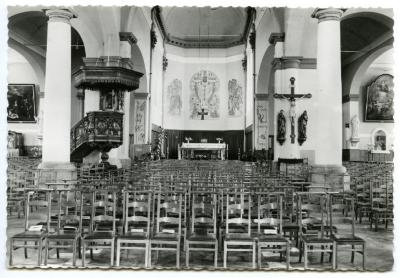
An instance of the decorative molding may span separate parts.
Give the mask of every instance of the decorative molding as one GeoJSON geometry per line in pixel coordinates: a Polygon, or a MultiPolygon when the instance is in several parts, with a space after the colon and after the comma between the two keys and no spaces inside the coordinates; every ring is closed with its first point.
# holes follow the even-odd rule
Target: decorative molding
{"type": "Polygon", "coordinates": [[[76,95],[79,100],[84,100],[85,98],[85,90],[82,88],[78,88],[80,89],[77,89],[76,95]]]}
{"type": "Polygon", "coordinates": [[[335,21],[339,21],[343,14],[345,10],[346,9],[332,8],[318,8],[314,10],[311,16],[312,18],[316,18],[318,19],[318,23],[325,21],[330,21],[334,20],[335,21]]]}
{"type": "Polygon", "coordinates": [[[132,45],[137,43],[137,39],[132,32],[119,32],[119,35],[120,41],[126,41],[130,43],[132,45]]]}
{"type": "Polygon", "coordinates": [[[249,42],[252,49],[253,50],[255,49],[256,43],[256,32],[254,31],[252,31],[249,36],[249,42]]]}
{"type": "Polygon", "coordinates": [[[316,69],[317,61],[315,58],[304,58],[301,56],[283,56],[285,57],[278,58],[274,58],[272,62],[272,66],[273,70],[282,69],[280,70],[292,68],[309,69],[316,69]]]}
{"type": "Polygon", "coordinates": [[[163,59],[163,71],[167,71],[166,70],[168,66],[168,60],[164,54],[163,59]]]}
{"type": "Polygon", "coordinates": [[[245,54],[242,60],[242,65],[243,71],[245,71],[246,73],[247,69],[247,57],[245,54]]]}
{"type": "Polygon", "coordinates": [[[154,29],[153,28],[150,32],[150,36],[151,46],[152,49],[155,48],[155,47],[157,43],[157,37],[156,33],[154,29]]]}
{"type": "Polygon", "coordinates": [[[162,127],[153,123],[152,124],[152,131],[154,131],[158,133],[160,133],[162,131],[162,127]]]}
{"type": "Polygon", "coordinates": [[[278,42],[284,42],[285,38],[285,34],[284,32],[280,33],[278,33],[274,32],[276,33],[271,33],[271,34],[268,40],[270,44],[274,45],[278,42]]]}
{"type": "Polygon", "coordinates": [[[356,94],[349,94],[351,95],[346,95],[342,96],[342,103],[346,103],[350,101],[359,101],[360,97],[360,95],[356,94]]]}

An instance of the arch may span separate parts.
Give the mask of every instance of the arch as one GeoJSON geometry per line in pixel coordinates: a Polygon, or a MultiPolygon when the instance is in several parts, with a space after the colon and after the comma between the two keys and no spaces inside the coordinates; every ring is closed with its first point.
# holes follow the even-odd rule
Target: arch
{"type": "Polygon", "coordinates": [[[370,18],[374,20],[383,24],[390,29],[393,28],[394,21],[392,17],[393,17],[393,11],[390,10],[392,9],[381,9],[379,12],[379,9],[375,9],[374,12],[369,11],[371,10],[365,9],[349,9],[344,12],[344,13],[341,19],[341,21],[352,18],[357,17],[363,17],[370,18]]]}
{"type": "Polygon", "coordinates": [[[258,74],[257,87],[256,93],[269,93],[270,88],[273,88],[274,78],[272,64],[274,57],[275,51],[275,47],[274,45],[270,45],[265,52],[261,62],[258,74]]]}
{"type": "Polygon", "coordinates": [[[380,127],[379,128],[375,128],[371,133],[371,150],[375,152],[383,152],[388,153],[389,151],[389,146],[387,146],[388,140],[388,133],[384,128],[380,127]]]}
{"type": "Polygon", "coordinates": [[[147,92],[147,78],[145,64],[144,59],[140,50],[140,49],[137,44],[133,44],[131,48],[131,60],[133,63],[133,69],[136,71],[143,73],[143,75],[140,81],[139,88],[136,90],[139,92],[147,92]]]}
{"type": "Polygon", "coordinates": [[[44,90],[45,72],[45,59],[37,54],[27,50],[27,49],[13,40],[9,40],[8,47],[12,49],[22,55],[28,62],[32,67],[34,70],[36,76],[40,83],[39,84],[41,90],[44,90]]]}

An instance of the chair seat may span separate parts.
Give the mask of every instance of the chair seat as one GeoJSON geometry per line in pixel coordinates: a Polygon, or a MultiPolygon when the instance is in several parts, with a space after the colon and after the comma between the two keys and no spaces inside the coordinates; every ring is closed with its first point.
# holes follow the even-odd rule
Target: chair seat
{"type": "Polygon", "coordinates": [[[214,241],[216,240],[216,236],[213,234],[200,234],[192,233],[194,234],[190,234],[187,238],[187,241],[214,241]]]}
{"type": "Polygon", "coordinates": [[[152,238],[152,240],[160,240],[175,241],[179,240],[180,236],[180,235],[173,233],[156,233],[152,238]]]}
{"type": "Polygon", "coordinates": [[[72,240],[77,238],[78,234],[76,231],[59,231],[59,232],[51,234],[48,235],[47,238],[53,240],[54,238],[54,240],[58,239],[62,240],[63,239],[67,240],[71,239],[72,240]]]}
{"type": "Polygon", "coordinates": [[[225,241],[250,241],[248,242],[254,241],[254,238],[250,236],[247,234],[227,234],[225,238],[225,241]]]}
{"type": "Polygon", "coordinates": [[[318,244],[319,243],[324,244],[333,243],[333,240],[329,238],[321,238],[314,236],[302,236],[302,240],[306,243],[314,243],[318,244]]]}
{"type": "Polygon", "coordinates": [[[364,243],[365,241],[361,238],[357,236],[354,236],[350,234],[340,235],[335,234],[332,236],[333,240],[334,240],[339,243],[364,243]]]}
{"type": "Polygon", "coordinates": [[[118,236],[119,239],[130,240],[128,239],[135,240],[142,240],[149,239],[148,235],[146,233],[138,232],[129,232],[122,235],[118,236]]]}
{"type": "Polygon", "coordinates": [[[46,234],[45,231],[27,231],[20,233],[13,236],[11,237],[14,239],[26,239],[24,238],[33,239],[39,239],[44,238],[46,234]]]}
{"type": "Polygon", "coordinates": [[[100,231],[98,232],[93,232],[84,237],[84,240],[100,240],[98,239],[110,240],[114,238],[114,236],[112,232],[104,232],[100,231]]]}
{"type": "Polygon", "coordinates": [[[260,243],[267,242],[273,242],[284,243],[288,243],[288,240],[282,236],[278,235],[260,235],[258,236],[258,240],[260,243]]]}

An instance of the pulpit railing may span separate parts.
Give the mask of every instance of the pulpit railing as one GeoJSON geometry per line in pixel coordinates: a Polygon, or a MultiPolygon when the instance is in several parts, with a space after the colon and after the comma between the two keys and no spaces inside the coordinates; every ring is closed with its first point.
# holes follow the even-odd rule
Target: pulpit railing
{"type": "Polygon", "coordinates": [[[91,152],[95,150],[103,152],[108,152],[110,149],[115,148],[121,145],[123,141],[123,113],[114,111],[94,111],[89,113],[71,128],[71,161],[79,161],[91,152]]]}

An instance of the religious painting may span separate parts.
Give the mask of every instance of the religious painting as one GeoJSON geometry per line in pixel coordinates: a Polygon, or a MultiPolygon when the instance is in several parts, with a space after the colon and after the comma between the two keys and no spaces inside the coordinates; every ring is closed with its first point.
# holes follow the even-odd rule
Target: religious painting
{"type": "Polygon", "coordinates": [[[192,92],[190,99],[190,119],[197,120],[210,120],[219,118],[220,115],[219,108],[220,101],[218,93],[220,82],[219,84],[219,79],[213,72],[206,70],[201,70],[193,75],[190,81],[190,88],[192,92]]]}
{"type": "Polygon", "coordinates": [[[135,101],[135,114],[134,129],[134,140],[135,144],[145,144],[145,126],[146,106],[146,100],[142,100],[138,99],[136,100],[135,101]]]}
{"type": "Polygon", "coordinates": [[[228,81],[228,90],[229,94],[228,101],[228,115],[231,117],[238,117],[243,115],[243,92],[242,87],[235,78],[228,81]]]}
{"type": "Polygon", "coordinates": [[[257,101],[257,110],[256,108],[257,116],[257,126],[256,124],[257,130],[256,128],[257,136],[257,149],[260,150],[264,149],[268,149],[268,112],[267,108],[268,102],[266,101],[257,101]]]}
{"type": "Polygon", "coordinates": [[[7,96],[8,100],[7,117],[7,122],[30,122],[35,123],[36,111],[36,107],[35,84],[9,84],[7,96]]]}
{"type": "Polygon", "coordinates": [[[182,81],[178,79],[174,79],[169,85],[167,91],[167,100],[166,98],[167,111],[168,115],[173,116],[179,116],[181,115],[182,107],[182,81]]]}
{"type": "Polygon", "coordinates": [[[365,117],[365,121],[374,121],[378,121],[393,122],[394,110],[394,93],[393,89],[394,85],[393,80],[393,75],[385,74],[378,76],[378,77],[367,89],[366,104],[365,117]]]}
{"type": "Polygon", "coordinates": [[[124,93],[123,91],[109,90],[102,90],[100,96],[100,110],[107,111],[123,111],[124,101],[124,93]]]}

